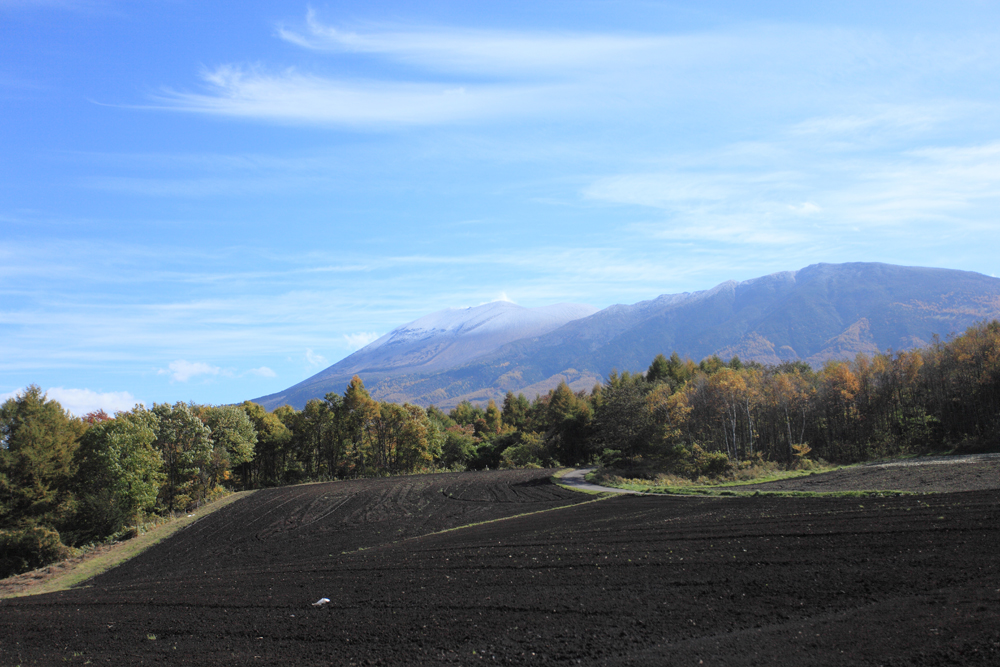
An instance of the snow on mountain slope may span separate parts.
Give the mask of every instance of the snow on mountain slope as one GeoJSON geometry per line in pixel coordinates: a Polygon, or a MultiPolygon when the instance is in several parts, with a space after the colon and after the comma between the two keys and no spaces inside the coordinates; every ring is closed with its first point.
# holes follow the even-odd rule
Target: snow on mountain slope
{"type": "Polygon", "coordinates": [[[830,359],[852,359],[858,352],[919,347],[932,340],[934,335],[960,331],[978,321],[1000,318],[1000,280],[971,272],[869,263],[819,264],[739,282],[727,281],[705,291],[665,295],[632,305],[615,305],[596,313],[592,307],[566,304],[530,309],[503,302],[433,313],[400,327],[323,372],[280,393],[256,400],[270,409],[286,402],[300,409],[308,399],[343,390],[353,374],[359,374],[375,398],[401,403],[405,401],[448,408],[463,400],[501,400],[506,391],[545,392],[563,380],[575,388],[588,388],[615,369],[641,373],[656,355],[674,352],[698,360],[713,354],[770,364],[799,359],[818,366],[830,359]]]}
{"type": "Polygon", "coordinates": [[[378,369],[385,370],[405,368],[418,372],[457,366],[496,349],[509,342],[546,334],[573,320],[588,316],[597,311],[593,306],[578,304],[560,304],[535,308],[526,308],[513,303],[498,301],[474,307],[438,311],[401,326],[329,368],[320,375],[324,376],[354,373],[362,369],[378,369]]]}
{"type": "Polygon", "coordinates": [[[505,342],[540,335],[556,329],[566,323],[596,313],[597,309],[587,305],[577,304],[558,304],[530,309],[509,302],[497,301],[474,307],[438,311],[401,326],[359,351],[371,353],[380,347],[406,345],[439,337],[450,338],[467,337],[505,339],[505,342]]]}

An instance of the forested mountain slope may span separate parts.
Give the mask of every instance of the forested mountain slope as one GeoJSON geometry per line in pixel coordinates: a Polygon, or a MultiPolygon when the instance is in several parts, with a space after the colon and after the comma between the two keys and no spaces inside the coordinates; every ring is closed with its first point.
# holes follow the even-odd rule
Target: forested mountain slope
{"type": "Polygon", "coordinates": [[[770,364],[799,359],[818,366],[829,359],[851,359],[859,352],[919,347],[985,319],[1000,318],[1000,280],[972,272],[868,263],[837,264],[816,264],[798,271],[778,273],[739,283],[731,280],[706,291],[667,295],[632,305],[615,305],[585,317],[572,318],[546,332],[526,335],[494,347],[482,346],[475,355],[475,340],[456,331],[452,341],[464,340],[463,354],[419,367],[393,363],[392,347],[379,340],[336,365],[285,392],[257,400],[270,409],[286,402],[300,408],[308,398],[321,397],[328,391],[342,391],[350,377],[346,370],[359,374],[375,399],[450,407],[465,399],[476,401],[501,398],[509,390],[533,397],[566,380],[572,388],[590,388],[613,370],[644,371],[656,354],[676,352],[697,361],[713,354],[770,364]],[[384,355],[377,368],[365,368],[350,361],[372,353],[384,355]]]}

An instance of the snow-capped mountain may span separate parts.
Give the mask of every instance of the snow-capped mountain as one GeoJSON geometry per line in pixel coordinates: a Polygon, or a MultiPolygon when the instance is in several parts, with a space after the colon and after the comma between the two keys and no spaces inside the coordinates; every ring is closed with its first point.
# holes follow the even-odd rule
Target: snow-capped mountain
{"type": "Polygon", "coordinates": [[[269,409],[287,403],[299,408],[310,398],[322,397],[329,391],[342,392],[354,374],[361,375],[367,386],[374,389],[376,384],[396,376],[431,373],[457,367],[496,350],[510,342],[544,335],[571,321],[594,314],[598,310],[590,305],[565,303],[529,309],[507,301],[497,301],[474,307],[442,310],[425,316],[397,328],[337,363],[283,392],[255,400],[269,409]]]}
{"type": "Polygon", "coordinates": [[[615,305],[597,312],[588,306],[560,305],[530,310],[502,302],[471,308],[437,312],[400,327],[319,374],[283,392],[256,400],[270,409],[287,402],[297,408],[331,391],[342,392],[351,376],[358,373],[375,399],[451,408],[461,400],[501,399],[507,391],[524,392],[530,399],[565,380],[574,390],[591,388],[613,370],[643,372],[657,354],[677,352],[698,361],[714,353],[727,360],[734,356],[770,365],[799,359],[818,367],[830,359],[852,359],[860,352],[913,349],[931,343],[935,334],[944,337],[980,321],[1000,318],[1000,280],[977,273],[934,268],[905,267],[874,263],[816,264],[797,271],[777,273],[741,282],[727,281],[705,291],[666,295],[631,305],[615,305]]]}
{"type": "Polygon", "coordinates": [[[397,328],[352,355],[345,362],[356,356],[355,362],[370,366],[374,363],[384,367],[417,366],[424,370],[459,365],[511,341],[545,334],[569,322],[595,313],[597,309],[591,306],[579,304],[559,304],[530,309],[506,301],[497,301],[474,307],[438,311],[397,328]]]}

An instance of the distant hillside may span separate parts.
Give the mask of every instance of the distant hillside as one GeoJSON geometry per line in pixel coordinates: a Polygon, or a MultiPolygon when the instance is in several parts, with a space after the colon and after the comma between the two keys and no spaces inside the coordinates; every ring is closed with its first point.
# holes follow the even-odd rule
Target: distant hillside
{"type": "MultiPolygon", "coordinates": [[[[428,330],[417,324],[425,320],[438,321],[439,314],[408,324],[312,378],[281,393],[255,400],[271,408],[286,402],[300,409],[307,399],[343,390],[352,373],[359,374],[376,399],[451,407],[462,400],[500,399],[509,390],[533,397],[566,380],[574,389],[590,388],[613,370],[643,371],[656,354],[676,351],[697,361],[712,354],[774,364],[799,358],[817,367],[829,359],[850,359],[860,352],[919,347],[930,343],[935,333],[945,337],[983,319],[1000,318],[1000,280],[971,272],[869,263],[820,264],[742,282],[728,281],[706,291],[667,295],[632,305],[615,305],[595,313],[566,318],[560,325],[500,342],[502,336],[474,337],[475,327],[446,329],[449,343],[438,351],[435,335],[414,346],[401,332],[428,330]],[[412,362],[422,354],[428,355],[421,366],[412,362]],[[390,344],[397,331],[401,342],[395,348],[390,344]],[[377,365],[364,360],[378,357],[377,365]]],[[[518,329],[506,328],[510,336],[518,329]]]]}
{"type": "Polygon", "coordinates": [[[309,398],[323,397],[329,391],[342,392],[354,374],[360,375],[380,399],[395,377],[430,374],[460,366],[495,350],[512,341],[546,334],[573,320],[593,314],[598,309],[584,304],[562,304],[530,309],[507,302],[493,302],[476,307],[442,310],[401,326],[328,368],[282,392],[254,400],[270,409],[287,403],[301,409],[309,398]]]}

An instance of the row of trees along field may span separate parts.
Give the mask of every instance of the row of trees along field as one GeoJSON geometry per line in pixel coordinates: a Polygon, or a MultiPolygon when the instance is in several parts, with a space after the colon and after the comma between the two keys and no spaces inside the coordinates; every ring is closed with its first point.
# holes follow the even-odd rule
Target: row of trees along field
{"type": "Polygon", "coordinates": [[[830,361],[817,371],[801,361],[772,366],[709,357],[700,362],[658,355],[644,374],[616,373],[590,391],[573,392],[565,383],[533,400],[509,392],[500,407],[491,401],[484,407],[464,402],[451,411],[374,401],[356,376],[343,393],[309,401],[301,411],[285,405],[270,412],[250,401],[237,406],[206,406],[180,403],[138,407],[111,417],[99,411],[76,419],[34,385],[0,406],[0,576],[34,567],[64,555],[69,548],[120,535],[147,518],[187,510],[230,489],[270,486],[316,480],[429,471],[590,463],[621,467],[643,466],[690,477],[728,475],[740,467],[764,461],[799,466],[806,456],[844,463],[915,451],[995,449],[1000,427],[1000,322],[975,325],[962,334],[915,351],[858,356],[854,361],[830,361]]]}

